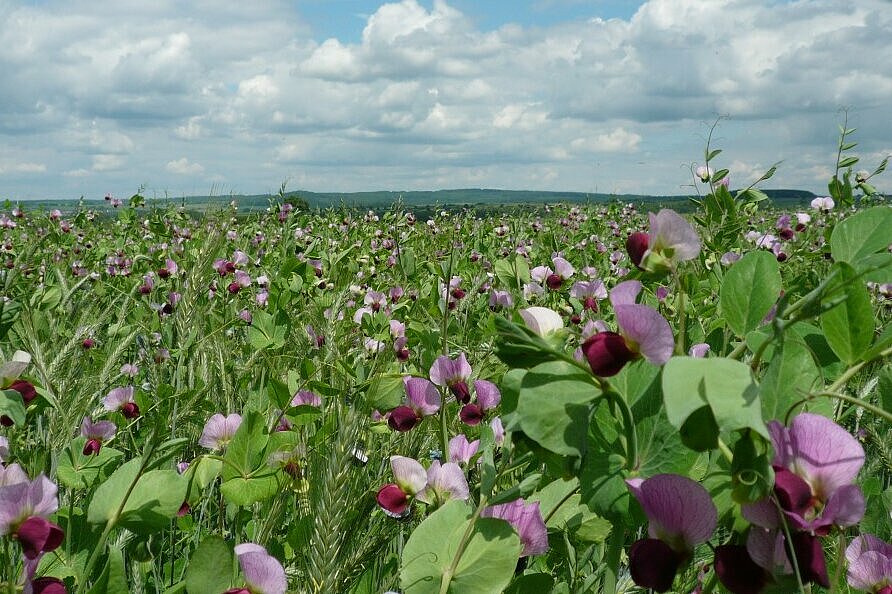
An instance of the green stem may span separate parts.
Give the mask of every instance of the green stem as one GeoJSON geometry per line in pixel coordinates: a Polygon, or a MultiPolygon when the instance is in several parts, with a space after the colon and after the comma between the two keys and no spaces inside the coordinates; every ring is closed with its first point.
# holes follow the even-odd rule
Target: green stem
{"type": "Polygon", "coordinates": [[[727,356],[727,358],[732,359],[738,359],[745,353],[747,349],[747,345],[745,340],[742,340],[727,356]]]}
{"type": "Polygon", "coordinates": [[[550,520],[562,505],[568,501],[573,495],[577,493],[577,489],[572,489],[563,497],[547,515],[544,519],[543,522],[546,526],[550,520]]]}
{"type": "Polygon", "coordinates": [[[844,533],[841,529],[838,533],[836,566],[833,579],[830,590],[831,594],[838,591],[838,586],[840,582],[841,578],[842,569],[844,565],[846,545],[846,541],[844,533]]]}
{"type": "Polygon", "coordinates": [[[470,520],[460,541],[454,557],[449,567],[444,571],[439,592],[442,594],[448,593],[450,583],[454,575],[461,558],[470,541],[471,536],[476,521],[482,512],[487,502],[487,498],[483,496],[480,501],[470,520]]]}
{"type": "Polygon", "coordinates": [[[682,355],[686,354],[685,347],[686,321],[686,295],[681,280],[676,275],[676,284],[678,295],[678,332],[676,340],[675,355],[682,355]]]}
{"type": "Polygon", "coordinates": [[[771,499],[777,510],[780,519],[780,523],[785,536],[785,542],[787,549],[788,556],[793,567],[793,572],[795,576],[800,594],[805,594],[805,589],[801,577],[795,550],[793,544],[790,531],[783,510],[775,496],[772,496],[771,499]]]}
{"type": "Polygon", "coordinates": [[[733,453],[725,442],[720,438],[718,438],[718,445],[721,452],[728,462],[731,463],[733,462],[733,453]]]}

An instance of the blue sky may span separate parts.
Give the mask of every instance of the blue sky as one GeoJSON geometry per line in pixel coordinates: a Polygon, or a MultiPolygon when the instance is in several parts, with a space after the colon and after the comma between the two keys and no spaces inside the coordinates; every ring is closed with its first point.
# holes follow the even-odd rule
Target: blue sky
{"type": "Polygon", "coordinates": [[[888,0],[801,0],[770,2],[759,0],[528,0],[524,1],[442,0],[349,1],[345,0],[193,0],[120,0],[100,5],[88,0],[0,1],[0,199],[128,196],[140,187],[153,196],[275,192],[285,180],[289,188],[317,191],[405,190],[471,187],[665,194],[688,193],[710,123],[723,114],[714,143],[724,150],[715,166],[730,169],[733,186],[747,185],[776,161],[784,161],[769,186],[823,191],[832,172],[840,107],[847,107],[864,168],[871,168],[892,151],[892,11],[888,0]]]}

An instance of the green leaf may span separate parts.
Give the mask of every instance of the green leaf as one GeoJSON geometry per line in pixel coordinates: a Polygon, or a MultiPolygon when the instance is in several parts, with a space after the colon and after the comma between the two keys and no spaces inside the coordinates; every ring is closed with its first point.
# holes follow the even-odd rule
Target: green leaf
{"type": "Polygon", "coordinates": [[[566,456],[581,456],[585,450],[590,404],[601,395],[600,389],[594,385],[592,376],[581,369],[565,361],[543,363],[532,368],[523,376],[512,428],[521,430],[531,439],[547,450],[566,456]]]}
{"type": "Polygon", "coordinates": [[[117,467],[124,455],[121,451],[108,447],[102,447],[98,455],[84,456],[83,451],[87,438],[79,437],[73,440],[63,451],[58,461],[57,478],[61,484],[73,489],[87,489],[93,486],[97,479],[103,480],[112,474],[113,470],[117,467]]]}
{"type": "Polygon", "coordinates": [[[884,252],[869,255],[859,258],[857,262],[852,263],[855,269],[858,274],[863,274],[862,280],[866,282],[883,283],[892,283],[892,253],[884,252]]]}
{"type": "Polygon", "coordinates": [[[366,394],[366,402],[371,409],[376,409],[382,412],[392,410],[401,404],[406,394],[402,374],[381,374],[372,379],[366,394]]]}
{"type": "Polygon", "coordinates": [[[851,166],[855,164],[859,161],[859,157],[851,156],[843,159],[839,162],[838,167],[839,169],[851,166]]]}
{"type": "Polygon", "coordinates": [[[869,294],[863,280],[857,278],[857,274],[853,268],[844,262],[839,262],[834,266],[839,269],[836,281],[828,290],[833,291],[830,296],[835,298],[841,291],[845,298],[844,302],[821,314],[821,327],[831,348],[841,360],[849,365],[858,362],[871,343],[875,329],[873,311],[869,294]]]}
{"type": "Polygon", "coordinates": [[[104,594],[113,592],[116,594],[128,594],[130,590],[127,581],[124,563],[123,554],[120,548],[110,546],[107,548],[108,556],[108,560],[102,573],[99,578],[88,592],[91,594],[104,594]]]}
{"type": "Polygon", "coordinates": [[[218,536],[213,535],[205,538],[192,554],[185,574],[186,590],[189,594],[219,594],[227,590],[231,586],[232,571],[234,556],[231,545],[218,536]]]}
{"type": "Polygon", "coordinates": [[[0,415],[6,416],[13,421],[14,425],[21,426],[25,424],[26,412],[21,394],[16,390],[9,389],[0,391],[0,415]]]}
{"type": "Polygon", "coordinates": [[[277,493],[284,479],[282,471],[271,468],[267,463],[267,447],[269,440],[263,417],[257,411],[249,410],[243,417],[241,425],[226,450],[222,472],[221,493],[228,502],[235,505],[244,506],[270,498],[277,493]]]}
{"type": "Polygon", "coordinates": [[[830,239],[831,253],[835,261],[841,261],[856,265],[864,257],[887,248],[890,242],[890,229],[892,229],[892,207],[886,206],[877,206],[859,212],[838,223],[834,228],[830,239]]]}
{"type": "Polygon", "coordinates": [[[811,390],[821,383],[821,374],[808,347],[794,335],[787,337],[769,364],[760,386],[763,418],[783,421],[787,411],[794,403],[800,400],[811,390]]]}
{"type": "Polygon", "coordinates": [[[505,594],[527,594],[534,592],[545,594],[553,591],[554,583],[554,578],[550,575],[546,573],[534,573],[521,575],[514,579],[505,591],[505,594]]]}
{"type": "Polygon", "coordinates": [[[223,461],[205,456],[200,456],[191,463],[183,475],[187,483],[187,493],[186,500],[191,505],[197,503],[204,489],[214,481],[219,475],[222,469],[223,461]]]}
{"type": "Polygon", "coordinates": [[[403,550],[400,583],[405,594],[417,594],[438,593],[445,573],[449,571],[470,522],[474,522],[466,547],[456,565],[447,591],[457,594],[495,594],[503,591],[511,580],[521,549],[520,539],[510,524],[503,520],[492,518],[479,518],[474,521],[472,509],[464,501],[451,501],[424,520],[411,534],[403,550]]]}
{"type": "Polygon", "coordinates": [[[759,326],[778,298],[781,290],[781,276],[776,258],[768,252],[760,250],[748,253],[731,267],[725,275],[720,294],[720,310],[732,331],[738,336],[742,337],[759,326]]]}
{"type": "Polygon", "coordinates": [[[90,502],[87,519],[91,523],[104,523],[111,521],[137,533],[161,530],[167,526],[171,518],[175,517],[185,499],[187,483],[183,477],[171,470],[156,470],[150,471],[137,478],[142,462],[141,458],[137,458],[126,463],[115,471],[108,480],[99,486],[90,502]],[[131,492],[130,487],[135,481],[137,481],[131,492]]]}
{"type": "MultiPolygon", "coordinates": [[[[665,407],[669,422],[681,431],[694,414],[697,426],[703,426],[705,434],[699,430],[698,436],[718,437],[718,432],[727,432],[751,429],[768,440],[769,436],[761,415],[761,405],[758,389],[752,380],[749,367],[738,361],[721,358],[710,358],[674,357],[664,366],[662,380],[665,407]],[[715,426],[710,426],[712,418],[715,426]]],[[[697,429],[688,425],[687,430],[697,429]]]]}

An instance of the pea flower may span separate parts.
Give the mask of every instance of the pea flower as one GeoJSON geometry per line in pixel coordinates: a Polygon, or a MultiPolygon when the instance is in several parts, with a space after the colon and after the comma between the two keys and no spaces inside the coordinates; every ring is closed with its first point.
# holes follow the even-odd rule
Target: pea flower
{"type": "Polygon", "coordinates": [[[113,438],[116,432],[116,427],[114,423],[110,421],[101,421],[93,422],[90,417],[84,417],[81,426],[81,435],[87,440],[83,450],[83,455],[98,455],[103,442],[113,438]]]}
{"type": "Polygon", "coordinates": [[[420,423],[423,417],[435,414],[439,411],[441,404],[441,396],[434,384],[424,378],[414,377],[404,377],[403,382],[407,397],[405,403],[391,411],[388,420],[389,426],[396,431],[405,432],[410,430],[420,423]]]}
{"type": "Polygon", "coordinates": [[[522,546],[521,557],[537,555],[545,553],[549,549],[546,527],[539,506],[539,502],[525,503],[523,499],[518,499],[511,502],[487,507],[481,512],[480,516],[505,520],[514,528],[520,538],[522,546]]]}
{"type": "Polygon", "coordinates": [[[831,211],[835,206],[835,202],[832,198],[828,196],[822,197],[817,197],[812,200],[810,204],[813,209],[818,210],[825,213],[831,211]]]}
{"type": "Polygon", "coordinates": [[[615,311],[619,333],[610,331],[597,332],[584,341],[581,348],[594,374],[601,377],[609,377],[617,374],[626,363],[642,356],[654,365],[663,365],[670,359],[674,348],[674,340],[671,328],[666,320],[655,310],[648,306],[634,303],[642,288],[640,281],[625,281],[615,286],[609,297],[615,311]]]}
{"type": "Polygon", "coordinates": [[[60,527],[46,519],[58,510],[57,487],[52,481],[42,474],[32,481],[28,479],[24,472],[16,463],[4,470],[0,490],[0,536],[13,535],[21,544],[25,558],[34,560],[40,553],[54,551],[61,543],[65,534],[60,527]]]}
{"type": "Polygon", "coordinates": [[[450,462],[458,464],[468,464],[471,458],[476,454],[479,449],[480,443],[480,439],[469,442],[467,438],[464,434],[458,434],[449,441],[448,446],[448,457],[450,462]]]}
{"type": "Polygon", "coordinates": [[[285,594],[287,587],[287,581],[284,569],[279,561],[267,553],[264,547],[253,543],[243,543],[235,547],[235,552],[247,586],[228,589],[224,594],[285,594]]]}
{"type": "Polygon", "coordinates": [[[13,355],[12,360],[4,363],[0,364],[0,386],[6,388],[12,384],[27,367],[30,363],[32,357],[27,352],[21,351],[16,351],[13,355]]]}
{"type": "Polygon", "coordinates": [[[452,499],[465,500],[469,498],[469,487],[463,472],[458,464],[451,462],[441,464],[439,460],[434,460],[427,471],[427,485],[417,496],[418,500],[430,505],[439,506],[452,499]]]}
{"type": "Polygon", "coordinates": [[[602,280],[591,280],[589,281],[579,281],[573,284],[570,290],[570,296],[583,302],[584,309],[594,311],[598,310],[597,300],[601,300],[607,298],[608,294],[602,280]]]}
{"type": "Polygon", "coordinates": [[[854,539],[847,548],[845,553],[848,564],[847,579],[849,585],[859,590],[879,594],[892,594],[892,544],[887,543],[870,534],[863,534],[854,539]]]}
{"type": "Polygon", "coordinates": [[[551,260],[554,266],[554,271],[547,275],[545,282],[549,289],[556,290],[560,288],[565,280],[568,280],[575,272],[575,270],[571,264],[565,259],[561,257],[555,257],[551,260]]]}
{"type": "Polygon", "coordinates": [[[111,411],[119,411],[123,414],[125,418],[132,419],[139,417],[140,413],[139,407],[134,400],[134,386],[127,386],[113,389],[108,394],[103,400],[104,410],[111,411]]]}
{"type": "Polygon", "coordinates": [[[648,233],[638,232],[632,233],[627,239],[626,248],[632,263],[641,270],[653,273],[664,274],[674,269],[677,263],[697,258],[700,251],[700,240],[695,230],[682,216],[669,209],[662,209],[656,215],[649,213],[650,228],[648,233]]]}
{"type": "Polygon", "coordinates": [[[393,476],[395,482],[383,485],[379,490],[376,497],[377,503],[388,516],[399,519],[408,516],[410,512],[410,500],[418,495],[427,485],[428,479],[427,472],[417,460],[401,456],[391,456],[390,461],[393,476]]]}
{"type": "Polygon", "coordinates": [[[317,407],[317,408],[322,406],[322,400],[320,396],[312,391],[304,390],[297,392],[293,397],[290,403],[291,406],[301,406],[303,405],[317,407]]]}
{"type": "Polygon", "coordinates": [[[460,418],[466,424],[473,426],[479,424],[483,419],[485,412],[493,409],[499,405],[501,398],[500,391],[496,385],[486,380],[474,380],[474,387],[476,399],[476,403],[469,403],[464,405],[460,411],[460,418]]]}
{"type": "Polygon", "coordinates": [[[242,422],[241,416],[236,413],[230,414],[224,417],[221,413],[215,413],[206,423],[198,442],[203,447],[213,450],[217,450],[225,448],[234,436],[242,422]]]}
{"type": "Polygon", "coordinates": [[[534,306],[518,311],[524,321],[525,325],[532,331],[541,337],[545,337],[563,328],[563,320],[559,314],[553,310],[545,307],[534,306]]]}
{"type": "Polygon", "coordinates": [[[707,541],[711,536],[717,524],[717,511],[706,489],[698,483],[686,477],[672,474],[659,474],[644,480],[638,478],[625,481],[631,492],[641,505],[649,521],[648,530],[649,538],[636,541],[629,550],[630,570],[632,578],[637,585],[660,592],[667,592],[671,587],[678,569],[691,558],[694,547],[707,541]]]}
{"type": "Polygon", "coordinates": [[[470,400],[470,393],[467,382],[473,370],[467,360],[465,354],[461,353],[455,360],[444,355],[437,358],[431,367],[429,373],[430,380],[436,385],[442,387],[447,387],[460,403],[467,404],[470,400]]]}

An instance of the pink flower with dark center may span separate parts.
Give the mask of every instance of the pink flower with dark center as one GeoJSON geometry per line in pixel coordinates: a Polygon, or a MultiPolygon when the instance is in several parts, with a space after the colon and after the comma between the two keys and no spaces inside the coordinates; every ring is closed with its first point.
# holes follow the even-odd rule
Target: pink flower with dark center
{"type": "Polygon", "coordinates": [[[395,483],[384,484],[378,491],[376,498],[378,504],[388,516],[395,518],[404,518],[410,513],[410,500],[420,493],[427,485],[427,472],[417,460],[401,456],[391,456],[390,461],[395,483]]]}
{"type": "Polygon", "coordinates": [[[120,411],[126,418],[131,419],[137,418],[140,414],[139,408],[134,399],[134,387],[132,386],[113,388],[103,400],[104,410],[111,411],[120,411]]]}
{"type": "Polygon", "coordinates": [[[83,450],[83,455],[96,455],[100,452],[102,444],[113,437],[116,432],[116,427],[114,423],[110,421],[100,421],[94,422],[88,417],[84,417],[81,426],[81,435],[87,440],[83,450]]]}
{"type": "Polygon", "coordinates": [[[570,296],[583,302],[584,309],[594,311],[598,311],[597,300],[607,299],[608,294],[602,280],[591,280],[589,281],[578,281],[574,283],[570,290],[570,296]]]}
{"type": "Polygon", "coordinates": [[[480,517],[497,518],[507,521],[519,535],[522,545],[521,557],[543,554],[549,549],[546,527],[539,508],[539,502],[525,503],[521,498],[508,503],[487,507],[481,512],[480,517]]]}
{"type": "Polygon", "coordinates": [[[461,353],[455,360],[443,355],[437,358],[429,371],[430,380],[436,385],[442,387],[447,387],[460,403],[467,404],[470,400],[470,393],[467,382],[472,372],[472,368],[467,361],[465,354],[461,353]]]}
{"type": "Polygon", "coordinates": [[[45,519],[58,510],[57,486],[42,474],[32,481],[28,480],[24,472],[15,465],[16,470],[6,469],[0,485],[0,536],[11,535],[19,541],[26,559],[35,559],[40,553],[53,551],[60,545],[64,537],[64,533],[60,527],[45,519]]]}
{"type": "Polygon", "coordinates": [[[285,594],[288,586],[285,572],[283,567],[277,559],[268,554],[264,547],[253,543],[243,543],[235,547],[235,551],[242,574],[245,580],[246,587],[242,588],[238,587],[227,590],[224,594],[285,594]]]}
{"type": "Polygon", "coordinates": [[[303,405],[312,406],[317,408],[322,406],[322,400],[320,396],[312,391],[304,390],[297,392],[293,397],[290,403],[291,406],[299,406],[303,405]]]}
{"type": "Polygon", "coordinates": [[[242,417],[235,412],[224,417],[221,413],[216,413],[206,423],[198,442],[201,446],[211,450],[219,450],[225,448],[234,436],[242,422],[242,417]]]}
{"type": "Polygon", "coordinates": [[[468,499],[470,495],[467,481],[459,465],[451,462],[441,464],[438,460],[434,460],[427,471],[427,485],[417,496],[418,500],[433,506],[439,506],[453,499],[462,500],[468,499]]]}
{"type": "Polygon", "coordinates": [[[631,235],[625,244],[631,260],[639,269],[654,273],[665,273],[674,269],[677,263],[697,258],[700,251],[700,241],[696,232],[688,222],[674,211],[664,208],[656,214],[649,213],[650,226],[647,234],[639,232],[631,235]]]}
{"type": "Polygon", "coordinates": [[[423,417],[435,414],[439,411],[441,404],[441,397],[439,392],[431,382],[424,378],[406,376],[403,381],[407,396],[404,404],[392,410],[388,418],[388,423],[391,428],[397,431],[403,432],[411,430],[421,421],[423,417]]]}
{"type": "Polygon", "coordinates": [[[480,440],[475,440],[469,443],[465,434],[458,434],[449,441],[448,448],[448,457],[450,462],[460,464],[468,464],[471,458],[476,454],[479,449],[480,444],[480,440]]]}
{"type": "Polygon", "coordinates": [[[582,350],[594,374],[603,377],[609,377],[619,372],[626,363],[641,356],[653,364],[659,366],[665,364],[671,356],[674,348],[674,337],[668,322],[654,309],[646,305],[636,304],[635,300],[642,288],[640,281],[626,281],[617,285],[611,292],[610,297],[616,316],[619,333],[611,332],[598,332],[584,341],[582,350]]]}
{"type": "Polygon", "coordinates": [[[626,481],[630,490],[641,505],[649,522],[648,528],[649,538],[640,540],[633,544],[629,552],[631,576],[637,585],[660,592],[667,592],[671,587],[678,569],[691,558],[694,547],[707,541],[711,536],[717,524],[717,511],[706,489],[698,483],[686,477],[670,474],[660,474],[646,479],[630,479],[626,481]]]}

